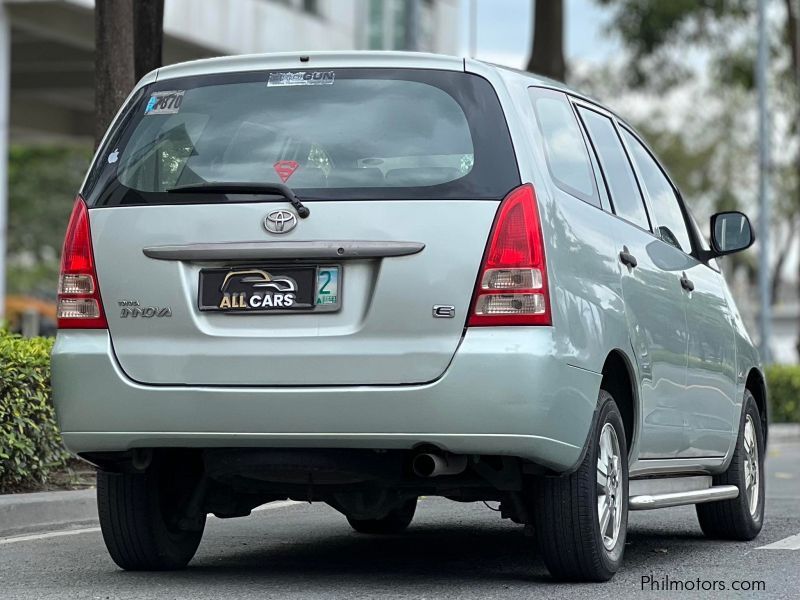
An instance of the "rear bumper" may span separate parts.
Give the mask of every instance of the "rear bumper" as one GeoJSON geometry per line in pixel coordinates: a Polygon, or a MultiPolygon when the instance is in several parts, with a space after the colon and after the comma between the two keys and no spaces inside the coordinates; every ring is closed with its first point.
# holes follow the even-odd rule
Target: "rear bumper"
{"type": "Polygon", "coordinates": [[[531,460],[560,472],[576,466],[590,428],[601,378],[599,374],[573,367],[556,355],[551,328],[470,328],[446,373],[438,380],[424,385],[390,386],[280,387],[235,387],[149,386],[132,381],[119,369],[107,331],[76,331],[59,333],[53,352],[52,369],[54,401],[65,444],[74,453],[125,450],[138,447],[302,447],[410,449],[421,444],[431,444],[455,453],[511,455],[531,460]]]}

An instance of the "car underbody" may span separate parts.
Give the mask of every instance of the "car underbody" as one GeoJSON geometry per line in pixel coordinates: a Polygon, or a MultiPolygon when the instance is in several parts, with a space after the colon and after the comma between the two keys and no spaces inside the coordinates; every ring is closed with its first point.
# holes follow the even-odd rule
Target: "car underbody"
{"type": "Polygon", "coordinates": [[[326,503],[347,516],[360,519],[379,519],[409,500],[424,496],[442,496],[455,501],[501,501],[503,516],[521,523],[526,521],[520,495],[530,476],[545,474],[545,469],[528,461],[509,456],[453,455],[428,446],[411,451],[347,449],[227,448],[201,449],[138,449],[126,452],[86,453],[81,456],[105,471],[115,473],[143,473],[151,470],[176,483],[186,497],[185,512],[180,518],[185,525],[200,515],[213,514],[219,518],[247,517],[254,508],[272,501],[289,500],[326,503]]]}

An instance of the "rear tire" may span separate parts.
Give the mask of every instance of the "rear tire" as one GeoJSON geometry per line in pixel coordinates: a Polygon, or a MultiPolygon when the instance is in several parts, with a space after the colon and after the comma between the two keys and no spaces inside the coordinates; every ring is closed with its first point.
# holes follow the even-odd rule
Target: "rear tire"
{"type": "Polygon", "coordinates": [[[628,458],[623,420],[614,399],[607,391],[601,390],[599,396],[599,414],[588,438],[589,445],[582,462],[574,473],[559,477],[542,477],[533,482],[533,502],[528,504],[534,523],[541,557],[551,574],[557,579],[572,581],[607,581],[615,574],[622,564],[627,529],[628,505],[628,458]]]}
{"type": "Polygon", "coordinates": [[[713,539],[748,541],[757,537],[763,525],[765,500],[764,456],[765,452],[763,431],[759,412],[755,399],[749,390],[745,390],[742,418],[733,457],[727,471],[713,478],[713,485],[736,485],[739,489],[739,497],[728,500],[695,505],[700,527],[706,536],[713,539]]]}
{"type": "Polygon", "coordinates": [[[177,522],[181,514],[187,491],[174,491],[167,481],[151,468],[145,473],[116,473],[97,471],[97,503],[102,534],[109,553],[116,564],[123,569],[152,571],[173,570],[184,568],[194,556],[202,537],[205,523],[205,515],[198,519],[191,531],[178,528],[177,522]]]}
{"type": "Polygon", "coordinates": [[[355,519],[348,516],[347,519],[352,528],[359,533],[366,534],[395,534],[403,532],[412,522],[416,509],[418,499],[414,498],[405,502],[399,507],[391,511],[384,517],[380,519],[355,519]]]}

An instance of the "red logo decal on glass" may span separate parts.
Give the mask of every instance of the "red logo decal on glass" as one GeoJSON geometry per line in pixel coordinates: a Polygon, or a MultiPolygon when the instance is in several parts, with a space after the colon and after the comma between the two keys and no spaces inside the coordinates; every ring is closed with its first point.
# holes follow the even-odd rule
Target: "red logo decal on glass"
{"type": "Polygon", "coordinates": [[[295,161],[291,160],[280,160],[274,164],[274,168],[284,184],[293,174],[299,167],[299,163],[295,161]]]}

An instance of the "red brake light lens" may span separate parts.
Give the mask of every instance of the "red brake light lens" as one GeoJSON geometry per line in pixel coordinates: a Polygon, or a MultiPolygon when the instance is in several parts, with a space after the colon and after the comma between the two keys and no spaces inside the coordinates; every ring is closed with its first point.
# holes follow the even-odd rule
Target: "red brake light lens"
{"type": "Polygon", "coordinates": [[[542,325],[551,325],[550,302],[547,283],[547,271],[542,233],[534,187],[527,183],[511,191],[500,205],[492,230],[476,286],[467,326],[542,325]]]}
{"type": "Polygon", "coordinates": [[[58,306],[57,313],[59,329],[107,329],[107,322],[102,306],[93,255],[88,210],[82,198],[77,197],[69,221],[63,247],[58,288],[58,306]]]}

